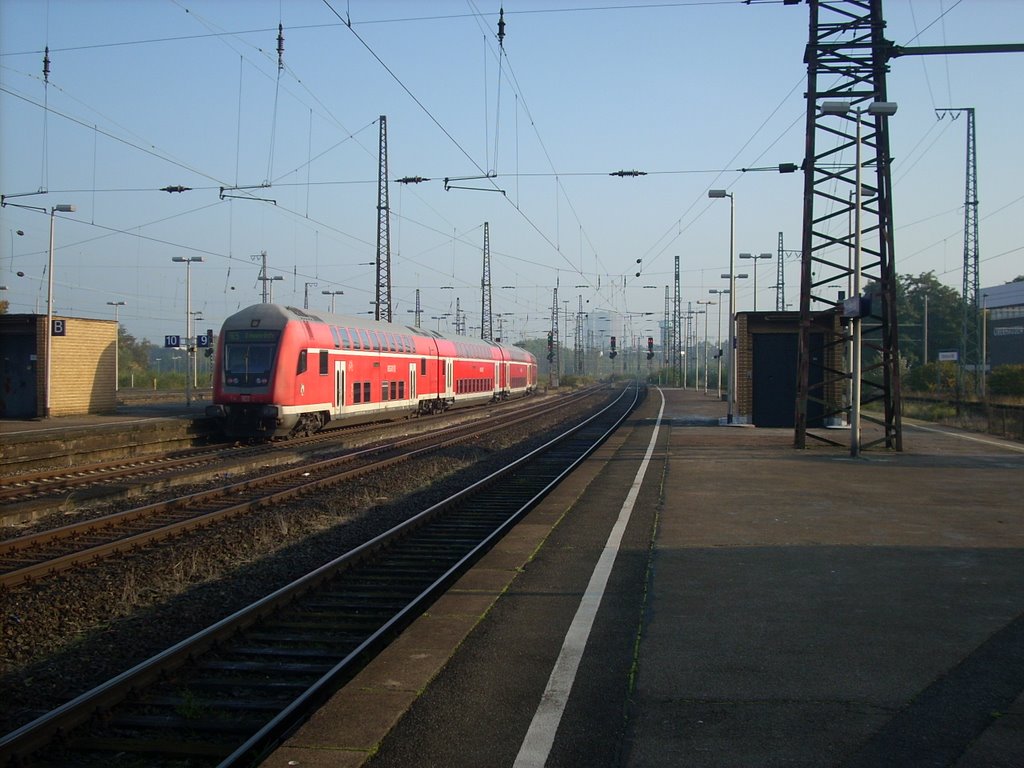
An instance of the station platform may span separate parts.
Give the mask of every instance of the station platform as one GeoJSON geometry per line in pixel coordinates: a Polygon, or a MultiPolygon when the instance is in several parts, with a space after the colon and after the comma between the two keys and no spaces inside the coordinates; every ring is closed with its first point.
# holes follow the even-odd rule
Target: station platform
{"type": "Polygon", "coordinates": [[[674,766],[938,766],[1001,768],[1024,763],[1024,444],[904,422],[902,453],[873,449],[854,459],[843,449],[816,443],[796,451],[791,430],[716,426],[725,404],[701,391],[652,389],[643,407],[429,610],[262,763],[273,768],[456,766],[674,766]]]}
{"type": "Polygon", "coordinates": [[[209,400],[195,400],[188,406],[183,399],[179,400],[168,400],[156,402],[132,401],[119,404],[114,412],[102,414],[87,414],[44,418],[24,419],[0,418],[0,439],[23,435],[39,434],[85,430],[97,427],[125,425],[134,422],[155,419],[175,419],[198,420],[205,419],[205,407],[209,404],[209,400]]]}

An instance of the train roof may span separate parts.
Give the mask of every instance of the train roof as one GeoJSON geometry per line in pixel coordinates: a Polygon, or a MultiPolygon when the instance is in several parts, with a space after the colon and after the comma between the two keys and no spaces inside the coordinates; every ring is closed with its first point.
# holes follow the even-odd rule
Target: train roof
{"type": "Polygon", "coordinates": [[[254,304],[228,317],[224,323],[225,328],[235,324],[248,328],[252,320],[257,318],[272,325],[280,325],[289,320],[301,320],[324,323],[337,326],[392,332],[407,332],[417,336],[460,342],[490,345],[488,346],[525,351],[518,347],[506,343],[485,340],[477,337],[444,333],[426,328],[374,320],[369,318],[351,315],[315,311],[277,304],[254,304]]]}

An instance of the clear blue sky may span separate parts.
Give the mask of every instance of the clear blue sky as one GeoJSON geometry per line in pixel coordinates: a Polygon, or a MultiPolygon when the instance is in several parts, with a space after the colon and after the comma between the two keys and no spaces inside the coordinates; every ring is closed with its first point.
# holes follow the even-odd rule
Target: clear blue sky
{"type": "MultiPolygon", "coordinates": [[[[202,255],[206,262],[192,266],[192,305],[212,328],[237,309],[260,301],[257,254],[267,252],[275,302],[302,306],[307,282],[311,308],[327,309],[325,290],[338,290],[337,311],[372,311],[377,223],[378,116],[387,115],[389,177],[423,176],[429,183],[390,186],[394,319],[412,323],[415,289],[421,288],[425,325],[446,329],[458,296],[472,326],[479,324],[483,223],[489,221],[494,313],[504,313],[506,338],[540,337],[548,325],[553,285],[574,311],[581,295],[585,309],[662,313],[676,253],[682,258],[683,302],[705,300],[728,266],[728,201],[707,199],[708,188],[727,187],[736,195],[736,252],[775,252],[780,231],[788,249],[800,246],[802,175],[736,170],[802,161],[808,7],[776,3],[469,0],[278,0],[0,0],[0,192],[25,206],[76,205],[56,222],[55,311],[76,316],[112,319],[111,301],[124,301],[118,316],[131,334],[160,343],[164,334],[184,333],[185,268],[171,257],[202,255]],[[444,189],[444,177],[477,176],[494,170],[494,179],[451,182],[490,190],[444,189]],[[503,1],[507,26],[502,63],[497,57],[496,12],[503,1]],[[228,193],[273,201],[221,197],[221,187],[265,185],[228,193]],[[283,70],[278,68],[277,24],[284,24],[283,70]],[[619,169],[647,171],[639,179],[608,176],[619,169]],[[43,84],[43,47],[50,48],[49,85],[43,84]],[[170,195],[159,188],[180,183],[193,191],[170,195]]],[[[916,275],[929,270],[959,291],[962,277],[966,118],[936,120],[935,107],[975,107],[977,116],[981,283],[994,286],[1024,273],[1022,102],[1024,54],[903,57],[892,61],[887,90],[900,109],[891,124],[897,272],[916,275]]],[[[1024,3],[1014,0],[887,0],[888,39],[912,45],[1024,41],[1024,3]]],[[[9,206],[0,211],[0,276],[12,313],[45,311],[48,216],[9,206]]],[[[775,262],[760,263],[757,305],[774,308],[775,262]]],[[[786,264],[787,302],[798,304],[797,262],[786,264]]],[[[738,309],[753,307],[753,285],[740,282],[738,309]]]]}

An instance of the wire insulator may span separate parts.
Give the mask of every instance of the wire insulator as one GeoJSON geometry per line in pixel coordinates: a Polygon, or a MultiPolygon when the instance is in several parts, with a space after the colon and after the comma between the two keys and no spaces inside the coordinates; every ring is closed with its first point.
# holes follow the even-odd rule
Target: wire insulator
{"type": "Polygon", "coordinates": [[[43,68],[44,82],[48,84],[48,80],[50,72],[50,59],[47,45],[44,50],[43,68]]]}
{"type": "Polygon", "coordinates": [[[279,32],[277,40],[278,66],[279,70],[283,70],[283,55],[284,47],[283,24],[279,23],[279,32]]]}

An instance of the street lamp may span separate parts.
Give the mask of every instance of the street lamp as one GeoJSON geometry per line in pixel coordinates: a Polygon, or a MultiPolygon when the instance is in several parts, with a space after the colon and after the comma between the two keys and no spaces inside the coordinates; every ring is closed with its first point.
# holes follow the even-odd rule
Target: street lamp
{"type": "Polygon", "coordinates": [[[176,256],[171,259],[174,263],[184,263],[186,267],[186,367],[185,375],[186,395],[186,406],[190,408],[192,399],[192,379],[195,374],[193,365],[195,360],[194,340],[192,333],[192,323],[190,277],[191,262],[204,262],[204,256],[190,256],[186,257],[176,256]]]}
{"type": "Polygon", "coordinates": [[[710,199],[730,198],[730,230],[729,253],[729,303],[728,334],[729,360],[729,370],[727,394],[727,423],[732,424],[734,420],[736,365],[735,344],[735,276],[734,240],[735,230],[735,201],[734,194],[722,189],[712,189],[707,192],[710,199]]]}
{"type": "Polygon", "coordinates": [[[106,304],[114,307],[116,332],[115,343],[115,392],[119,391],[119,318],[118,313],[119,307],[126,305],[126,301],[107,301],[106,304]]]}
{"type": "Polygon", "coordinates": [[[753,310],[755,313],[757,310],[757,264],[759,260],[772,258],[773,254],[769,253],[752,254],[750,253],[739,253],[739,259],[752,259],[754,264],[753,277],[753,289],[754,293],[753,310]]]}
{"type": "MultiPolygon", "coordinates": [[[[194,358],[192,368],[192,383],[194,389],[198,389],[198,355],[194,353],[194,358]]],[[[204,319],[202,310],[191,312],[192,324],[192,330],[194,335],[197,322],[204,320],[204,319]]],[[[195,350],[197,353],[197,346],[195,350]]]]}
{"type": "MultiPolygon", "coordinates": [[[[708,383],[708,316],[709,312],[706,308],[703,312],[705,316],[704,319],[704,339],[703,343],[704,355],[704,394],[707,395],[708,383]]],[[[697,300],[696,303],[708,307],[718,303],[710,300],[697,300]]]]}
{"type": "Polygon", "coordinates": [[[331,308],[330,310],[332,314],[335,312],[335,297],[338,295],[344,295],[344,290],[323,290],[322,293],[324,295],[329,295],[331,298],[331,308]]]}
{"type": "MultiPolygon", "coordinates": [[[[717,358],[718,362],[717,381],[717,395],[719,400],[721,400],[721,393],[722,358],[723,352],[721,342],[721,319],[722,301],[718,302],[718,322],[716,346],[718,350],[717,358]]],[[[729,289],[709,289],[709,294],[725,295],[731,293],[729,289]]]]}
{"type": "Polygon", "coordinates": [[[850,298],[853,312],[844,311],[850,318],[852,333],[850,426],[850,456],[859,456],[860,444],[862,344],[861,301],[861,259],[862,235],[861,222],[862,200],[861,164],[862,142],[862,117],[865,112],[872,115],[886,117],[895,114],[898,105],[894,102],[873,101],[866,108],[854,107],[851,102],[837,101],[823,101],[821,107],[822,113],[845,116],[851,112],[855,115],[856,125],[855,162],[853,279],[850,298]]]}
{"type": "Polygon", "coordinates": [[[50,210],[49,248],[48,255],[48,283],[47,306],[46,347],[45,396],[44,416],[48,418],[51,414],[52,353],[53,319],[53,276],[54,254],[54,221],[56,212],[68,213],[75,212],[76,206],[67,204],[54,205],[50,210]]]}

